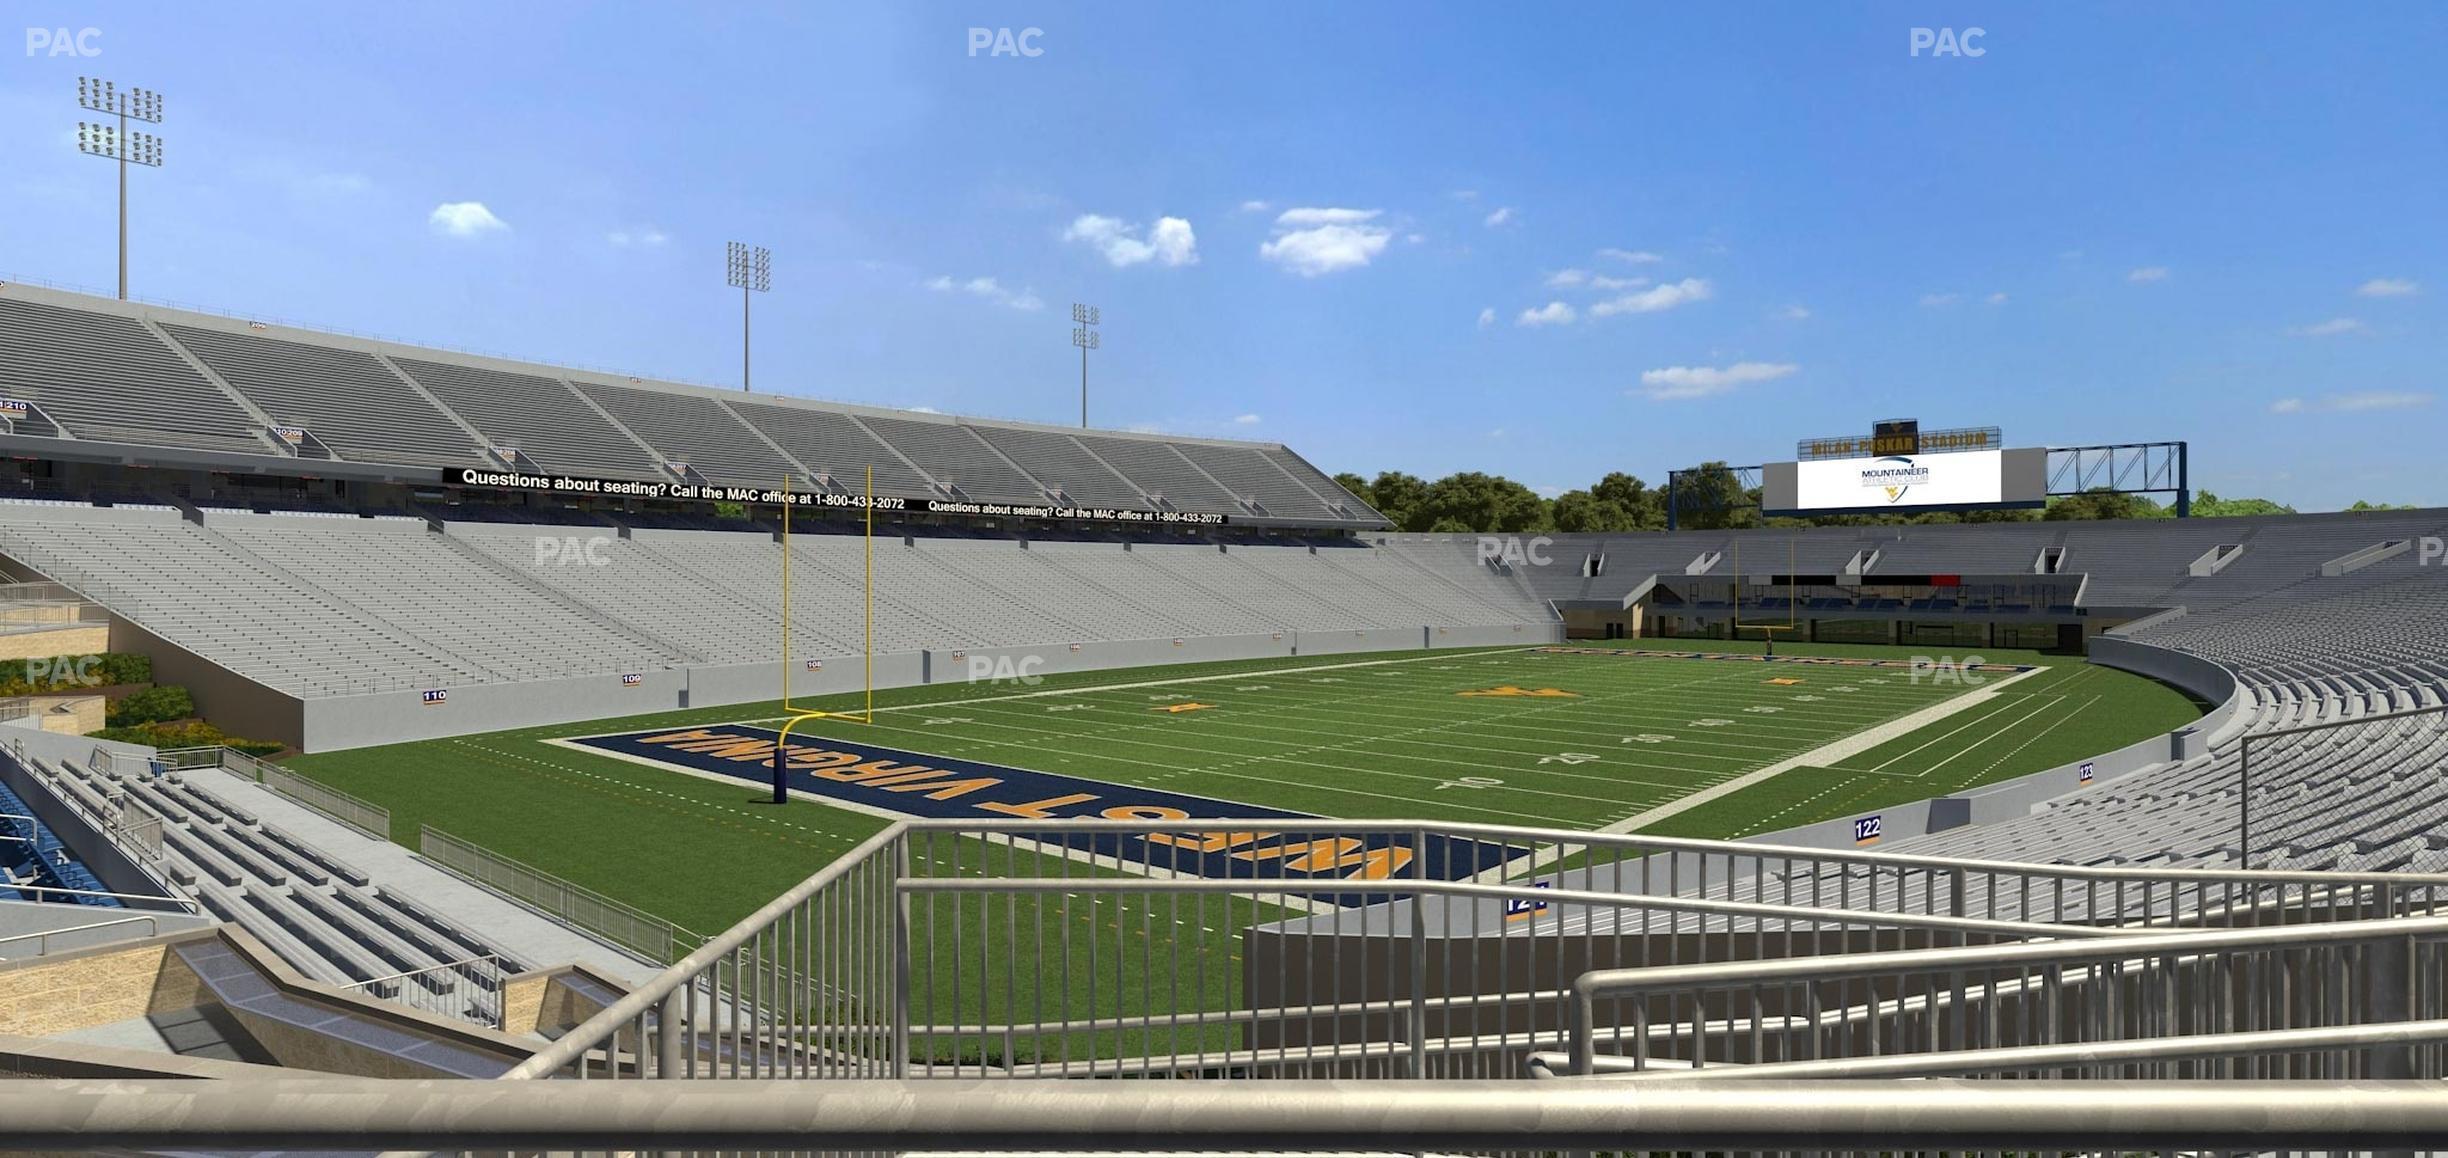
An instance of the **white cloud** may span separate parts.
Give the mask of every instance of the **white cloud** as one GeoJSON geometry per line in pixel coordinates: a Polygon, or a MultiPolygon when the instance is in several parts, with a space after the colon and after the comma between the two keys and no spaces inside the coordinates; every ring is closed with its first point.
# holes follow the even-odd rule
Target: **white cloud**
{"type": "Polygon", "coordinates": [[[1232,420],[1234,424],[1246,426],[1259,424],[1262,418],[1256,413],[1245,413],[1237,416],[1232,420]]]}
{"type": "Polygon", "coordinates": [[[1510,206],[1499,208],[1485,216],[1483,224],[1491,228],[1502,226],[1512,221],[1516,211],[1510,206]]]}
{"type": "Polygon", "coordinates": [[[2270,411],[2275,414],[2294,414],[2308,412],[2359,412],[2416,408],[2429,405],[2434,399],[2430,393],[2406,391],[2366,391],[2330,395],[2310,401],[2298,398],[2281,399],[2271,405],[2270,411]]]}
{"type": "Polygon", "coordinates": [[[1239,211],[1245,213],[1258,213],[1268,211],[1271,207],[1271,203],[1264,200],[1252,199],[1241,202],[1239,206],[1239,211]]]}
{"type": "Polygon", "coordinates": [[[939,409],[929,406],[920,405],[907,407],[909,411],[917,413],[934,414],[939,414],[943,413],[939,409]]]}
{"type": "Polygon", "coordinates": [[[1984,300],[1991,305],[2003,305],[2009,300],[2009,295],[2002,291],[1990,293],[1984,300]]]}
{"type": "Polygon", "coordinates": [[[1928,293],[1921,296],[1918,303],[1922,306],[1929,308],[1939,308],[1955,304],[1959,299],[1959,295],[1951,292],[1944,293],[1928,293]]]}
{"type": "Polygon", "coordinates": [[[1011,291],[1002,286],[996,278],[982,276],[959,281],[947,276],[940,276],[925,283],[926,288],[939,292],[962,292],[994,304],[1017,310],[1030,311],[1041,309],[1044,303],[1032,290],[1011,291]]]}
{"type": "Polygon", "coordinates": [[[2166,280],[2170,275],[2170,270],[2163,266],[2147,266],[2133,269],[2125,276],[2129,282],[2139,284],[2160,282],[2166,280]]]}
{"type": "Polygon", "coordinates": [[[1794,304],[1786,307],[1779,311],[1777,316],[1783,319],[1796,321],[1809,319],[1812,315],[1812,311],[1803,305],[1794,304]]]}
{"type": "Polygon", "coordinates": [[[1497,318],[1497,313],[1493,307],[1485,307],[1479,313],[1477,319],[1478,327],[1484,329],[1493,325],[1497,318]]]}
{"type": "Polygon", "coordinates": [[[2328,337],[2369,332],[2367,326],[2361,320],[2350,317],[2337,317],[2319,323],[2292,328],[2289,332],[2295,336],[2314,337],[2328,337]]]}
{"type": "Polygon", "coordinates": [[[1166,266],[1194,265],[1198,260],[1195,236],[1191,225],[1185,218],[1161,216],[1142,240],[1140,226],[1119,219],[1093,214],[1084,214],[1075,219],[1061,236],[1064,241],[1084,241],[1099,251],[1112,266],[1121,268],[1153,261],[1166,266]]]}
{"type": "Polygon", "coordinates": [[[1743,385],[1782,379],[1798,371],[1799,365],[1788,363],[1740,362],[1723,368],[1702,366],[1676,366],[1646,371],[1641,376],[1641,394],[1654,401],[1680,400],[1704,397],[1731,391],[1743,385]]]}
{"type": "Polygon", "coordinates": [[[2395,278],[2376,278],[2363,283],[2355,292],[2360,296],[2373,298],[2411,296],[2420,293],[2420,285],[2411,279],[2395,278]]]}
{"type": "Polygon", "coordinates": [[[1598,256],[1637,264],[1655,263],[1663,260],[1662,256],[1656,253],[1644,250],[1638,251],[1614,247],[1605,247],[1596,251],[1598,256]]]}
{"type": "Polygon", "coordinates": [[[1275,221],[1276,236],[1260,245],[1260,256],[1307,278],[1368,266],[1386,247],[1393,232],[1375,221],[1383,211],[1334,208],[1302,207],[1285,210],[1275,221]]]}
{"type": "Polygon", "coordinates": [[[1649,285],[1649,279],[1642,277],[1613,277],[1578,268],[1567,268],[1556,271],[1548,276],[1545,283],[1548,288],[1566,288],[1585,287],[1600,291],[1615,291],[1649,285]]]}
{"type": "Polygon", "coordinates": [[[1589,311],[1594,318],[1618,314],[1656,312],[1710,298],[1713,293],[1712,285],[1705,279],[1687,278],[1678,282],[1662,284],[1640,292],[1598,302],[1589,311]]]}
{"type": "Polygon", "coordinates": [[[1285,211],[1278,216],[1275,225],[1287,228],[1302,228],[1326,225],[1357,225],[1370,222],[1382,215],[1382,210],[1371,209],[1366,210],[1326,207],[1296,207],[1285,211]]]}
{"type": "Polygon", "coordinates": [[[1560,301],[1552,301],[1543,307],[1525,309],[1517,316],[1516,325],[1526,327],[1534,327],[1571,324],[1579,316],[1570,305],[1560,301]]]}
{"type": "Polygon", "coordinates": [[[1545,498],[1553,499],[1563,493],[1565,488],[1551,484],[1547,485],[1536,485],[1531,488],[1534,492],[1545,498]]]}
{"type": "Polygon", "coordinates": [[[667,235],[654,226],[644,226],[634,229],[617,229],[607,235],[607,242],[616,247],[654,247],[663,245],[669,240],[667,235]]]}
{"type": "Polygon", "coordinates": [[[1461,189],[1452,191],[1451,195],[1454,199],[1466,202],[1476,201],[1480,195],[1478,191],[1473,189],[1461,189]]]}
{"type": "Polygon", "coordinates": [[[442,203],[429,213],[429,227],[436,232],[452,237],[469,238],[489,233],[507,231],[510,227],[479,201],[442,203]]]}

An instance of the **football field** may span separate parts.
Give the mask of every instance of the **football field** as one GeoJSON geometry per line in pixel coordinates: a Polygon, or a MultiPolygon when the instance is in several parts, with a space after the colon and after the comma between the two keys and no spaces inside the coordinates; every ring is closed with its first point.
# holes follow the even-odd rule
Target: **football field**
{"type": "MultiPolygon", "coordinates": [[[[826,747],[891,775],[798,774],[790,806],[767,804],[772,745],[784,718],[778,704],[705,709],[294,758],[294,768],[393,810],[395,839],[411,844],[427,824],[703,932],[722,928],[899,816],[1315,815],[1740,837],[1959,790],[2098,753],[2190,720],[2197,708],[2164,685],[2064,658],[1998,651],[1967,680],[1917,677],[1897,648],[1780,646],[1777,662],[1760,662],[1754,645],[1670,641],[1626,647],[1405,652],[1240,661],[878,691],[873,722],[824,717],[795,726],[790,754],[818,758],[826,747]]],[[[799,705],[853,710],[856,696],[799,705]]]]}

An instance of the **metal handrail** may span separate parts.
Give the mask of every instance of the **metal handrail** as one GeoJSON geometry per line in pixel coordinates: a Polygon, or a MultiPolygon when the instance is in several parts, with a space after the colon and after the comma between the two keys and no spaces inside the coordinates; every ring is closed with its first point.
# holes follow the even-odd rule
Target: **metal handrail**
{"type": "Polygon", "coordinates": [[[1574,1073],[1591,1073],[1597,1043],[1595,1005],[1599,999],[1686,985],[1717,989],[1792,980],[1835,981],[1884,975],[1973,970],[1998,967],[2079,964],[2158,957],[2196,957],[2226,949],[2263,950],[2399,939],[2410,940],[2448,938],[2448,917],[2351,921],[2325,924],[2146,934],[2107,941],[2015,943],[1766,960],[1594,970],[1578,976],[1571,986],[1569,1042],[1574,1073]]]}
{"type": "Polygon", "coordinates": [[[455,972],[470,966],[488,963],[499,967],[500,959],[497,954],[484,954],[445,963],[343,983],[339,988],[352,990],[383,983],[406,980],[424,975],[443,972],[455,972]]]}
{"type": "MultiPolygon", "coordinates": [[[[587,1050],[616,1034],[622,1027],[681,994],[700,975],[749,942],[762,929],[878,851],[893,847],[903,839],[907,822],[898,822],[880,831],[782,895],[749,914],[648,981],[501,1076],[504,1081],[548,1077],[583,1056],[587,1050]]],[[[666,1025],[678,1022],[673,1010],[666,1010],[666,1025]]]]}
{"type": "Polygon", "coordinates": [[[1660,1088],[1597,1082],[1449,1081],[1041,1082],[1018,1097],[1007,1083],[942,1080],[775,1080],[537,1083],[316,1077],[273,1081],[101,1078],[0,1081],[0,1132],[20,1149],[178,1151],[326,1150],[747,1151],[1214,1153],[1218,1152],[1519,1153],[1623,1149],[1630,1138],[1644,1151],[2122,1151],[2425,1150],[2448,1134],[2448,1103],[2436,1081],[2321,1083],[2266,1081],[2083,1082],[1901,1081],[1670,1083],[1660,1088]]]}
{"type": "Polygon", "coordinates": [[[2052,864],[1702,839],[1436,821],[1220,818],[1212,820],[1065,820],[1019,821],[915,819],[899,822],[911,832],[940,831],[1016,836],[1025,832],[1066,833],[1180,832],[1187,827],[1267,831],[1415,834],[1425,825],[1432,835],[1483,837],[1495,842],[1541,842],[1699,853],[1740,858],[1808,859],[1953,871],[2010,873],[2114,882],[2196,881],[2267,885],[2285,883],[2414,885],[2448,887],[2448,873],[2243,869],[2154,868],[2052,864]]]}
{"type": "Polygon", "coordinates": [[[85,925],[0,936],[0,944],[31,938],[37,939],[37,957],[47,954],[47,942],[50,937],[64,934],[82,932],[140,922],[149,925],[147,936],[158,934],[159,928],[158,918],[150,915],[135,915],[85,925]]]}
{"type": "Polygon", "coordinates": [[[2109,1041],[1745,1064],[1726,1064],[1688,1069],[1636,1069],[1633,1058],[1599,1057],[1593,1074],[1571,1075],[1559,1071],[1567,1056],[1543,1051],[1528,1058],[1533,1078],[1590,1077],[1607,1081],[1655,1080],[1762,1081],[1956,1076],[2026,1070],[2074,1068],[2106,1064],[2201,1060],[2308,1051],[2388,1047],[2448,1041],[2448,1020],[2428,1020],[2109,1041]]]}
{"type": "MultiPolygon", "coordinates": [[[[1682,897],[1398,877],[1361,882],[1343,878],[1264,878],[1254,883],[1268,894],[1348,894],[1359,892],[1496,899],[1527,899],[1558,904],[1651,908],[1680,912],[1749,917],[1761,920],[1879,925],[1922,930],[2003,935],[2030,938],[2092,938],[2151,935],[2150,929],[2011,921],[1864,910],[1847,910],[1682,897]]],[[[1104,893],[1145,894],[1170,892],[1239,894],[1253,891],[1252,878],[919,878],[896,881],[896,890],[907,893],[1104,893]]]]}

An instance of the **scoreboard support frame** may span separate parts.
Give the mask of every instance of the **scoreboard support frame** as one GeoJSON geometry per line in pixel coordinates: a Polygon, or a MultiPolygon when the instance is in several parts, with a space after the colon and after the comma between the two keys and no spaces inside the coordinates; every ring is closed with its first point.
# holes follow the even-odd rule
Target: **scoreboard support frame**
{"type": "MultiPolygon", "coordinates": [[[[2184,439],[2049,448],[2045,496],[2055,498],[2098,492],[2153,495],[2172,494],[2175,517],[2190,518],[2189,445],[2184,439]]],[[[1764,466],[1710,465],[1668,471],[1665,500],[1666,530],[1679,530],[1683,507],[1708,502],[1710,513],[1759,508],[1756,492],[1764,466]],[[1728,503],[1713,502],[1715,488],[1695,490],[1686,483],[1719,472],[1732,475],[1742,499],[1728,503]]],[[[1982,508],[1926,507],[1917,512],[1982,508]]]]}

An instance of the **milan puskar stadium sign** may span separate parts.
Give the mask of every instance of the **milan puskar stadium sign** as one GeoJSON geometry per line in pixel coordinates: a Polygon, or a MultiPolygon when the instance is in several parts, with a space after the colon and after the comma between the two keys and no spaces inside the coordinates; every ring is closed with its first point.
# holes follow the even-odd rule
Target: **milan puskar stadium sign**
{"type": "Polygon", "coordinates": [[[731,502],[827,510],[902,512],[1159,525],[1225,525],[1230,516],[1213,513],[909,498],[685,483],[610,479],[455,467],[442,473],[444,484],[496,491],[692,502],[731,502]]]}

